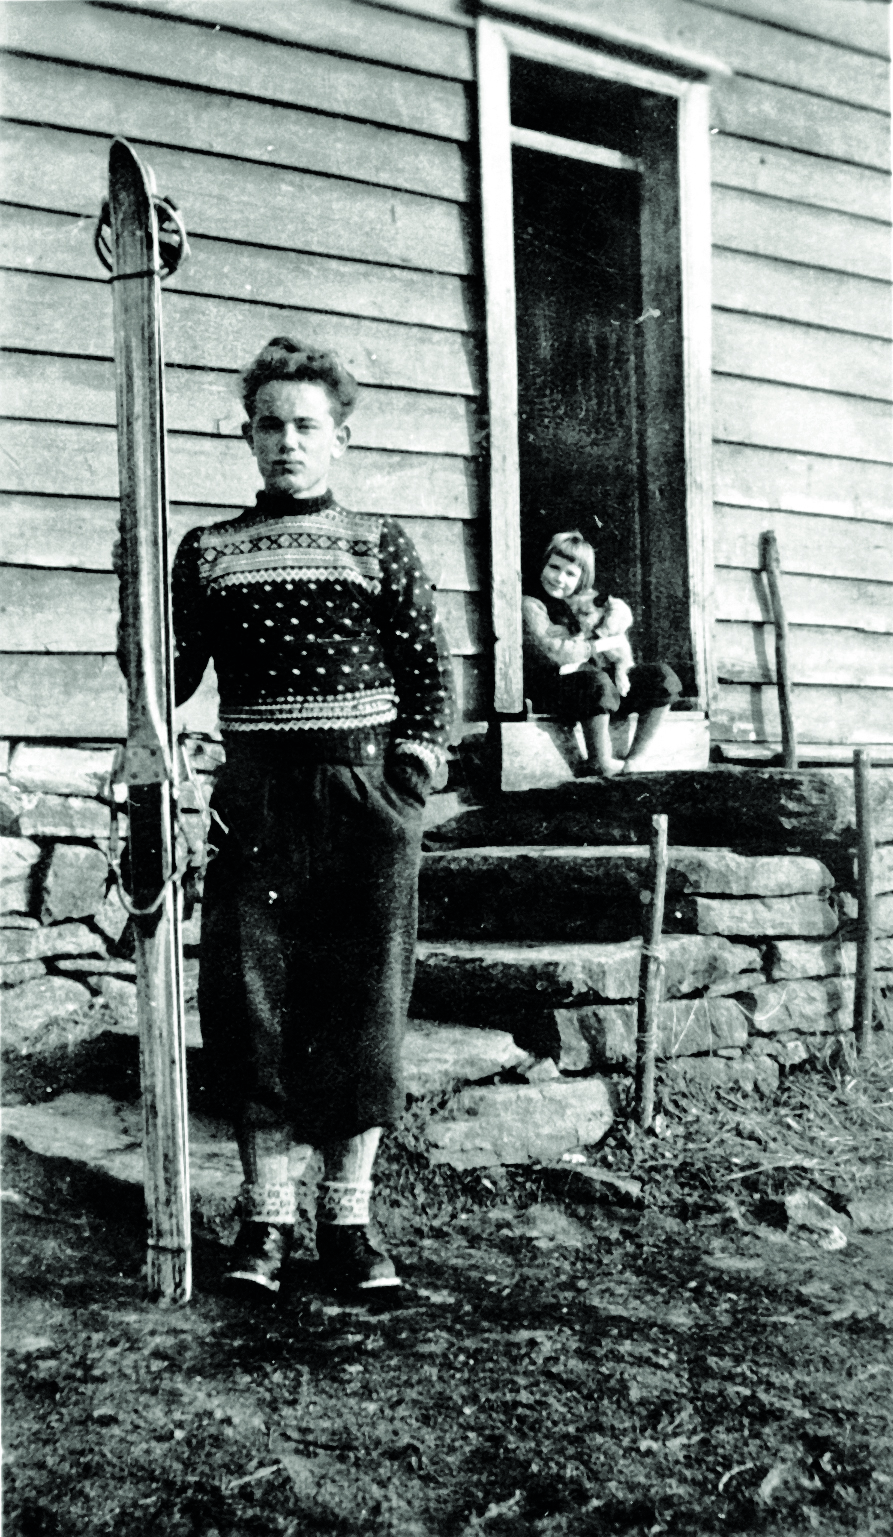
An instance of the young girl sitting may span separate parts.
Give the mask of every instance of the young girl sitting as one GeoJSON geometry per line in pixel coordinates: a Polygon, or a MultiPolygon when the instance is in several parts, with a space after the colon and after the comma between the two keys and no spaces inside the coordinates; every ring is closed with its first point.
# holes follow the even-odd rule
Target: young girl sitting
{"type": "Polygon", "coordinates": [[[525,686],[535,710],[554,714],[567,725],[580,722],[589,759],[582,772],[610,776],[635,770],[637,761],[653,738],[670,705],[681,693],[681,684],[672,669],[662,662],[629,667],[607,661],[604,643],[591,637],[601,621],[596,617],[611,601],[606,597],[594,597],[595,561],[593,548],[577,530],[554,535],[546,549],[540,583],[545,596],[525,596],[522,600],[524,638],[525,686]],[[614,757],[610,732],[611,721],[625,720],[635,713],[638,718],[635,734],[625,760],[614,757]]]}

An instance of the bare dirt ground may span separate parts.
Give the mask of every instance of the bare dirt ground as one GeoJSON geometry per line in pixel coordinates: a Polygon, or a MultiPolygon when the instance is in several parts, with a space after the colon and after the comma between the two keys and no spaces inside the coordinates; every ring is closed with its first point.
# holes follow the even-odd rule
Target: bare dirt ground
{"type": "Polygon", "coordinates": [[[6,1529],[8,1537],[448,1537],[593,1537],[597,1534],[872,1534],[893,1534],[893,1233],[877,1229],[893,1189],[893,1074],[888,1063],[859,1073],[797,1070],[773,1107],[733,1096],[665,1105],[658,1137],[616,1127],[591,1161],[610,1184],[575,1170],[452,1175],[425,1170],[409,1136],[390,1144],[380,1221],[407,1281],[399,1306],[384,1312],[337,1302],[316,1292],[309,1257],[294,1262],[288,1291],[276,1305],[255,1311],[226,1297],[220,1284],[226,1250],[207,1239],[196,1244],[196,1298],[186,1310],[165,1310],[144,1301],[142,1216],[135,1199],[14,1151],[5,1177],[6,1529]],[[858,1231],[847,1212],[860,1195],[875,1213],[875,1231],[858,1231]]]}

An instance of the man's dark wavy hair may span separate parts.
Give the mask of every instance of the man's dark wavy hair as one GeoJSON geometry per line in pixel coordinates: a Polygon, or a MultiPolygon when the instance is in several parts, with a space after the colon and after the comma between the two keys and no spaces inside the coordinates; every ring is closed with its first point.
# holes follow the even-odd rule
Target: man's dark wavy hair
{"type": "Polygon", "coordinates": [[[244,409],[253,422],[258,391],[267,383],[278,381],[312,382],[322,385],[330,401],[333,419],[339,427],[354,409],[358,395],[357,381],[334,352],[315,348],[286,336],[273,337],[241,374],[241,393],[244,409]]]}

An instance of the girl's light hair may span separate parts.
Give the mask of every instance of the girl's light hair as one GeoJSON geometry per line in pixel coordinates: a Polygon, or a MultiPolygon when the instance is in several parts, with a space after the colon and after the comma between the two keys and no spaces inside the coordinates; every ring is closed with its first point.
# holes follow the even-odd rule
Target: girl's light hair
{"type": "Polygon", "coordinates": [[[580,567],[581,577],[573,596],[578,596],[592,590],[595,584],[595,556],[593,548],[578,530],[555,533],[551,539],[546,549],[543,559],[543,568],[547,564],[550,558],[556,554],[580,567]]]}

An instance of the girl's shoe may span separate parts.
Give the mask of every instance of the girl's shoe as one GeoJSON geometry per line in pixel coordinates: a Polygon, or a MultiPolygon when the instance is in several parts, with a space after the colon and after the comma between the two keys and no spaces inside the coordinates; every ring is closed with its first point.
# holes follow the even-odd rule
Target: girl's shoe
{"type": "Polygon", "coordinates": [[[246,1220],[242,1225],[236,1240],[232,1262],[226,1273],[226,1282],[243,1292],[247,1287],[260,1288],[274,1293],[279,1291],[282,1270],[288,1257],[293,1239],[293,1226],[246,1220]]]}

